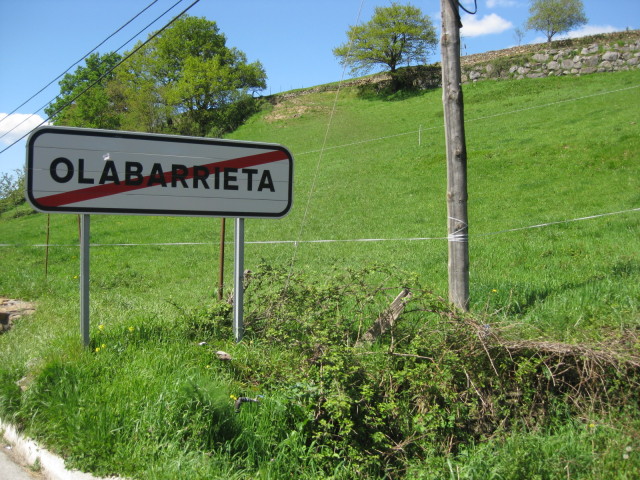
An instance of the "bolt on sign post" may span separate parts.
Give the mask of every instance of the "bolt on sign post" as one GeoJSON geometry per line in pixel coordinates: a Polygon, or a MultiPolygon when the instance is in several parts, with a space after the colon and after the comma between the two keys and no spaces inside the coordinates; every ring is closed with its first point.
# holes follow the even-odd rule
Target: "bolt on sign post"
{"type": "MultiPolygon", "coordinates": [[[[26,198],[36,210],[47,213],[73,213],[81,215],[81,332],[84,345],[89,344],[89,214],[112,214],[227,217],[239,219],[243,222],[245,218],[282,218],[290,211],[293,198],[293,157],[285,147],[275,144],[91,129],[45,126],[33,131],[27,142],[26,198]]],[[[236,340],[241,340],[242,301],[234,301],[234,308],[239,310],[236,340]]],[[[236,244],[236,261],[244,261],[244,236],[240,244],[236,244]]],[[[241,284],[235,286],[235,292],[243,291],[241,284]]]]}
{"type": "Polygon", "coordinates": [[[441,0],[442,31],[441,38],[443,102],[444,110],[447,158],[447,193],[449,272],[449,301],[466,312],[469,307],[469,262],[468,239],[467,192],[467,157],[465,140],[463,98],[461,82],[460,53],[460,19],[457,0],[441,0]]]}

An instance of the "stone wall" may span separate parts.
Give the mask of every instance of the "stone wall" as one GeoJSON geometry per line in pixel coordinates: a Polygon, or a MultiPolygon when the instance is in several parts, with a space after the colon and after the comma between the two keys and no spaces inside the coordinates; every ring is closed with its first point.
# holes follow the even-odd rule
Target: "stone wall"
{"type": "Polygon", "coordinates": [[[516,79],[566,75],[579,75],[595,73],[627,70],[640,68],[640,38],[632,38],[624,40],[611,40],[604,35],[604,39],[599,39],[582,46],[570,45],[564,46],[560,41],[549,46],[544,45],[537,45],[537,49],[528,48],[513,55],[496,55],[488,60],[477,58],[473,61],[462,62],[462,79],[464,83],[490,79],[516,79]]]}
{"type": "MultiPolygon", "coordinates": [[[[578,75],[640,68],[640,30],[632,30],[572,39],[555,41],[550,44],[531,44],[477,54],[461,56],[462,79],[464,83],[490,79],[516,79],[566,75],[578,75]]],[[[380,92],[391,85],[392,78],[388,71],[368,76],[265,97],[274,106],[307,94],[336,90],[340,87],[358,87],[364,92],[380,92]]],[[[434,64],[405,67],[397,70],[396,79],[402,88],[415,89],[439,88],[441,84],[441,63],[434,64]]]]}

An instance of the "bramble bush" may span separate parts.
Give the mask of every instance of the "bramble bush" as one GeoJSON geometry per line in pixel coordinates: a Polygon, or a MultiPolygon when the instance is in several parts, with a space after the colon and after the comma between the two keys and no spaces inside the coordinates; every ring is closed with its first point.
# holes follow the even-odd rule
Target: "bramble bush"
{"type": "Polygon", "coordinates": [[[243,385],[287,400],[291,406],[289,423],[304,435],[311,458],[328,474],[348,463],[347,476],[399,476],[412,460],[458,453],[460,446],[472,444],[511,426],[540,428],[566,416],[615,404],[623,405],[637,396],[628,385],[635,384],[638,372],[605,365],[606,372],[587,380],[582,362],[564,357],[559,359],[550,352],[535,352],[535,344],[514,348],[497,341],[500,324],[479,324],[475,319],[454,309],[449,303],[420,286],[415,276],[397,272],[392,268],[375,267],[338,274],[328,280],[319,281],[294,273],[264,265],[254,272],[248,289],[245,339],[253,348],[233,372],[233,379],[243,385]],[[361,342],[362,336],[402,288],[410,286],[413,294],[400,320],[372,344],[361,342]],[[623,376],[628,383],[626,388],[619,382],[623,376]]]}

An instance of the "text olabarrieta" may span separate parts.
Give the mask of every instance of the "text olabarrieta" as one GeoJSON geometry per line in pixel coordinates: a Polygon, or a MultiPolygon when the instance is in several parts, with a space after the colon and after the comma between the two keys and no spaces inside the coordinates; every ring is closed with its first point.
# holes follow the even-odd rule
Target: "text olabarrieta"
{"type": "Polygon", "coordinates": [[[204,166],[187,167],[186,165],[172,164],[170,170],[165,171],[160,163],[154,163],[147,174],[142,163],[130,161],[124,162],[124,170],[119,172],[113,160],[106,160],[99,178],[88,176],[84,167],[84,159],[78,159],[77,171],[72,161],[64,157],[57,157],[51,164],[49,170],[52,179],[59,183],[66,183],[70,181],[77,175],[77,183],[82,184],[104,184],[108,183],[149,187],[158,185],[164,187],[200,188],[209,189],[236,190],[240,189],[275,192],[274,183],[269,169],[260,170],[253,168],[245,168],[241,169],[226,167],[222,168],[218,167],[209,168],[204,166]]]}

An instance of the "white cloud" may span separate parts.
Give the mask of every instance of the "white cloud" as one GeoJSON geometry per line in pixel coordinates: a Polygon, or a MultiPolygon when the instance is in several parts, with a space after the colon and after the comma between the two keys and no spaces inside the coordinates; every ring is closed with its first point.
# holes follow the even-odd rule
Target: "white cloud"
{"type": "Polygon", "coordinates": [[[516,0],[487,0],[486,3],[487,8],[504,7],[509,7],[514,6],[518,3],[517,2],[516,0]]]}
{"type": "Polygon", "coordinates": [[[610,25],[587,25],[575,30],[571,31],[566,34],[562,36],[558,37],[558,39],[563,38],[575,38],[592,35],[603,33],[618,32],[616,31],[622,30],[610,25]]]}
{"type": "Polygon", "coordinates": [[[465,37],[473,37],[500,33],[513,27],[513,24],[507,20],[494,13],[484,16],[480,19],[472,15],[464,15],[461,20],[463,25],[461,31],[461,35],[465,37]]]}
{"type": "MultiPolygon", "coordinates": [[[[576,38],[598,34],[616,32],[622,30],[622,29],[609,25],[587,25],[580,28],[561,35],[557,35],[553,37],[552,41],[572,38],[576,38]]],[[[547,40],[546,36],[538,36],[530,43],[545,43],[547,40]]]]}
{"type": "Polygon", "coordinates": [[[15,113],[8,116],[6,113],[0,113],[0,143],[7,145],[9,145],[15,142],[35,128],[42,124],[44,120],[40,115],[34,114],[35,115],[15,113]]]}

